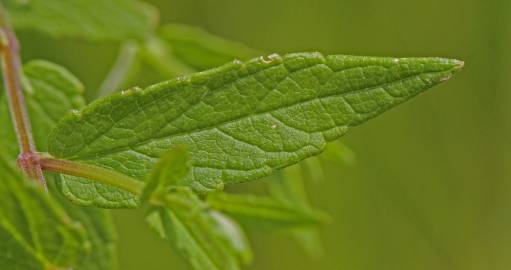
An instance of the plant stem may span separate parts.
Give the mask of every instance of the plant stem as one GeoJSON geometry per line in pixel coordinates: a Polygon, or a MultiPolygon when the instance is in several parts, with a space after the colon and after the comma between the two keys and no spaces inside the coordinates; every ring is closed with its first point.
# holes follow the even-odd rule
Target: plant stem
{"type": "Polygon", "coordinates": [[[65,160],[60,160],[52,158],[43,157],[39,160],[43,170],[58,173],[81,177],[91,179],[104,184],[122,189],[136,195],[141,195],[144,188],[144,183],[128,176],[98,166],[65,160]]]}
{"type": "MultiPolygon", "coordinates": [[[[65,160],[61,160],[46,156],[42,156],[39,161],[43,170],[51,172],[86,178],[103,184],[121,189],[137,196],[141,196],[146,184],[136,179],[120,173],[94,165],[65,160]]],[[[153,205],[174,207],[173,206],[188,208],[194,207],[189,202],[182,198],[173,194],[168,194],[163,197],[153,193],[149,201],[153,205]]]]}
{"type": "Polygon", "coordinates": [[[38,163],[38,157],[34,142],[32,135],[31,124],[28,115],[23,91],[21,85],[21,63],[19,55],[19,47],[18,42],[8,20],[2,4],[0,2],[0,53],[2,60],[2,67],[5,87],[8,97],[10,112],[21,152],[18,159],[18,163],[22,170],[31,178],[37,180],[46,190],[46,183],[40,166],[38,163]]]}

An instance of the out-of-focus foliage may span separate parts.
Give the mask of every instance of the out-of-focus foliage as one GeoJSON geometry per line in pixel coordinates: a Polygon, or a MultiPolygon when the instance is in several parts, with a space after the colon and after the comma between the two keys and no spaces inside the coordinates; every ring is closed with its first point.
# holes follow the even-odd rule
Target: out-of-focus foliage
{"type": "Polygon", "coordinates": [[[208,196],[207,202],[213,208],[226,213],[235,218],[243,224],[254,229],[265,230],[272,230],[296,228],[318,225],[322,223],[325,219],[325,214],[319,211],[315,211],[298,207],[284,203],[274,198],[267,196],[239,195],[224,193],[218,193],[208,196]]]}
{"type": "Polygon", "coordinates": [[[100,87],[98,95],[103,96],[116,91],[136,86],[144,87],[179,76],[217,67],[237,59],[243,61],[263,54],[238,43],[221,38],[196,27],[177,24],[166,24],[158,28],[156,35],[152,36],[141,42],[127,41],[120,47],[117,59],[113,66],[111,71],[100,87]]]}
{"type": "Polygon", "coordinates": [[[15,28],[21,30],[39,31],[58,38],[77,38],[90,41],[119,41],[127,39],[142,39],[151,33],[158,22],[158,13],[153,7],[141,1],[135,0],[74,0],[70,1],[60,0],[6,0],[5,4],[10,14],[15,28]]]}
{"type": "Polygon", "coordinates": [[[158,31],[158,35],[165,43],[169,45],[172,52],[177,58],[195,70],[200,71],[217,67],[236,59],[244,61],[257,56],[263,55],[263,53],[257,51],[249,48],[239,43],[227,40],[211,34],[197,27],[178,24],[168,24],[162,26],[158,31]]]}
{"type": "Polygon", "coordinates": [[[24,269],[31,270],[38,270],[74,267],[80,265],[90,252],[90,243],[83,225],[70,218],[59,205],[55,203],[51,197],[32,183],[25,181],[2,152],[0,159],[0,178],[2,182],[0,186],[0,239],[0,247],[3,252],[0,255],[0,264],[3,269],[10,270],[24,269]]]}
{"type": "Polygon", "coordinates": [[[244,233],[237,224],[233,223],[229,218],[211,209],[192,192],[189,188],[183,187],[178,187],[168,191],[175,196],[178,196],[190,203],[191,208],[178,207],[169,203],[168,205],[154,208],[147,218],[147,220],[153,229],[155,229],[162,238],[167,240],[188,262],[195,270],[240,270],[242,265],[248,263],[251,258],[251,252],[246,240],[244,233]]]}

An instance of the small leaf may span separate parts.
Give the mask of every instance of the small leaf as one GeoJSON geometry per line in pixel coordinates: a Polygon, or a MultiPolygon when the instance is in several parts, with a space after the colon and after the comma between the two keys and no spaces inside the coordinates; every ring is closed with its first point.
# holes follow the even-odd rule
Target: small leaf
{"type": "Polygon", "coordinates": [[[245,233],[239,224],[228,216],[220,212],[215,211],[211,211],[211,217],[214,219],[218,229],[224,232],[221,233],[227,236],[226,238],[228,242],[227,247],[234,253],[243,264],[249,264],[252,260],[253,256],[248,239],[245,234],[245,233]]]}
{"type": "Polygon", "coordinates": [[[212,208],[227,214],[233,217],[241,223],[247,226],[265,230],[285,229],[315,226],[324,222],[328,219],[328,216],[317,210],[311,210],[283,203],[271,197],[267,196],[241,195],[222,193],[211,193],[206,200],[212,208]]]}
{"type": "Polygon", "coordinates": [[[173,196],[178,196],[189,201],[194,208],[190,209],[177,207],[169,203],[166,207],[162,207],[156,208],[149,214],[147,219],[150,225],[158,234],[169,242],[191,265],[194,269],[201,270],[237,270],[251,258],[251,253],[246,243],[246,239],[243,233],[236,224],[210,209],[188,188],[175,188],[172,192],[173,196]]]}
{"type": "Polygon", "coordinates": [[[142,203],[147,201],[153,193],[159,192],[173,185],[177,186],[179,181],[187,175],[190,171],[189,158],[186,149],[178,146],[169,151],[161,157],[158,163],[154,167],[149,176],[141,198],[142,203]]]}
{"type": "Polygon", "coordinates": [[[10,14],[15,28],[19,30],[35,30],[59,38],[77,38],[94,41],[117,41],[127,39],[142,39],[149,33],[153,31],[158,19],[158,15],[156,9],[144,2],[136,0],[74,0],[70,1],[62,0],[30,0],[26,1],[12,0],[5,0],[5,5],[10,14]]]}
{"type": "MultiPolygon", "coordinates": [[[[160,156],[176,145],[185,145],[190,152],[192,170],[180,183],[202,193],[222,189],[224,185],[254,180],[269,175],[276,169],[280,169],[322,152],[327,142],[337,139],[350,129],[405,101],[452,76],[462,65],[461,61],[437,58],[406,58],[402,59],[335,55],[325,57],[318,53],[299,53],[282,56],[276,55],[254,59],[244,63],[236,61],[218,68],[158,84],[141,91],[129,91],[94,102],[80,113],[67,116],[50,135],[50,153],[57,158],[75,160],[111,169],[143,181],[160,156]]],[[[138,207],[137,198],[126,192],[78,178],[65,176],[64,192],[71,195],[71,199],[83,205],[94,205],[104,207],[138,207]]]]}

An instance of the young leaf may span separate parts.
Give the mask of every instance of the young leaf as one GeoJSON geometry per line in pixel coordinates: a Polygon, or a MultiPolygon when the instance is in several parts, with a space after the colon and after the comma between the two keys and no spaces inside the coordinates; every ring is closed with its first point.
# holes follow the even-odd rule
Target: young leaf
{"type": "Polygon", "coordinates": [[[241,265],[248,262],[251,257],[251,253],[246,242],[246,238],[237,225],[222,215],[211,210],[188,188],[178,188],[171,191],[174,195],[178,195],[190,202],[196,208],[192,209],[181,208],[170,204],[166,207],[155,208],[148,216],[148,222],[158,233],[162,237],[168,241],[191,265],[194,269],[201,270],[235,270],[240,269],[241,265]]]}
{"type": "Polygon", "coordinates": [[[252,261],[253,257],[252,251],[250,246],[249,241],[244,231],[238,223],[234,220],[228,216],[220,212],[215,211],[211,210],[211,216],[217,225],[217,229],[221,231],[221,234],[225,235],[228,243],[226,245],[242,264],[248,264],[252,261]]]}
{"type": "Polygon", "coordinates": [[[136,0],[74,0],[70,1],[56,0],[31,0],[27,1],[11,0],[5,0],[5,5],[10,14],[15,28],[21,30],[36,30],[58,38],[77,38],[94,41],[117,41],[127,39],[142,39],[155,28],[158,18],[156,9],[144,2],[136,0]]]}
{"type": "MultiPolygon", "coordinates": [[[[462,61],[437,58],[408,58],[404,59],[334,55],[325,57],[318,53],[298,53],[283,56],[275,55],[254,59],[244,63],[236,61],[215,69],[151,86],[143,91],[129,91],[94,102],[81,112],[70,115],[63,120],[50,135],[50,153],[58,158],[74,160],[104,167],[143,180],[161,155],[177,144],[185,145],[190,152],[192,170],[179,184],[191,186],[197,193],[221,189],[224,185],[254,180],[271,174],[273,170],[283,168],[311,156],[321,153],[326,143],[342,136],[352,127],[362,123],[405,101],[431,87],[446,80],[462,67],[462,61]]],[[[75,177],[64,176],[63,190],[72,200],[84,205],[95,205],[103,207],[133,207],[138,205],[137,198],[126,192],[75,177]]]]}
{"type": "Polygon", "coordinates": [[[311,210],[283,203],[271,197],[266,196],[240,195],[224,193],[211,193],[207,198],[207,202],[212,208],[227,214],[233,217],[242,224],[247,226],[265,230],[286,229],[315,226],[325,221],[327,216],[322,212],[315,210],[311,210]]]}
{"type": "Polygon", "coordinates": [[[83,226],[75,220],[71,219],[53,200],[39,188],[29,184],[28,180],[23,179],[4,157],[0,155],[0,264],[3,269],[24,269],[28,270],[45,269],[66,269],[74,267],[80,264],[90,251],[90,244],[83,226]]]}
{"type": "MultiPolygon", "coordinates": [[[[75,77],[62,67],[49,62],[37,60],[25,64],[23,69],[26,77],[25,87],[26,100],[34,129],[35,140],[40,150],[45,152],[47,135],[59,119],[70,111],[82,108],[85,103],[82,96],[83,86],[75,77]]],[[[73,205],[62,197],[54,186],[55,181],[60,181],[58,175],[46,175],[50,192],[58,204],[65,209],[70,217],[80,222],[88,233],[91,252],[87,253],[79,265],[75,265],[73,269],[84,270],[116,269],[115,232],[110,214],[98,209],[78,207],[73,205]]],[[[12,127],[7,104],[2,92],[0,96],[0,123],[4,128],[0,129],[0,146],[3,155],[13,161],[17,158],[18,150],[14,131],[12,127]]],[[[0,237],[0,242],[7,238],[0,237]]],[[[0,177],[4,172],[0,170],[0,177]]]]}
{"type": "Polygon", "coordinates": [[[185,148],[178,146],[168,152],[161,157],[159,162],[154,167],[149,176],[141,198],[142,203],[148,200],[153,193],[160,192],[173,185],[178,185],[178,181],[185,177],[190,172],[189,158],[185,148]]]}

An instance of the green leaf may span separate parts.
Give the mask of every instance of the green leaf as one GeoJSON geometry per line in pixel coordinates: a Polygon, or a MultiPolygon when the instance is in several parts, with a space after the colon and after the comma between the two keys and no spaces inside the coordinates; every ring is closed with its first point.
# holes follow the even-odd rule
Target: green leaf
{"type": "Polygon", "coordinates": [[[82,262],[73,269],[80,270],[110,270],[117,269],[117,260],[116,233],[113,220],[111,214],[107,210],[76,206],[63,197],[57,189],[55,185],[55,181],[59,181],[60,175],[48,175],[46,177],[52,198],[56,200],[66,211],[70,217],[81,222],[85,228],[89,237],[91,251],[82,262]]]}
{"type": "Polygon", "coordinates": [[[233,270],[240,269],[241,265],[248,262],[251,258],[251,253],[243,233],[237,225],[226,217],[210,209],[188,188],[178,188],[171,191],[174,195],[178,195],[187,200],[195,207],[192,209],[180,208],[170,204],[166,207],[160,207],[155,209],[149,214],[147,219],[151,227],[155,229],[161,237],[167,240],[191,265],[194,269],[201,270],[233,270]]]}
{"type": "MultiPolygon", "coordinates": [[[[27,107],[32,121],[34,138],[40,151],[46,151],[47,147],[47,137],[50,132],[58,121],[70,111],[80,109],[86,104],[82,96],[83,90],[83,85],[67,70],[57,65],[50,62],[39,60],[34,60],[24,65],[23,70],[25,77],[25,81],[24,85],[27,107]]],[[[3,152],[15,160],[19,152],[16,142],[16,136],[13,129],[6,97],[5,91],[0,91],[0,122],[5,128],[0,129],[0,145],[3,152]]]]}
{"type": "MultiPolygon", "coordinates": [[[[281,203],[298,210],[302,209],[302,211],[314,211],[312,206],[310,205],[306,190],[304,176],[302,166],[295,165],[287,168],[267,181],[266,182],[269,193],[277,200],[281,203]]],[[[323,248],[319,234],[319,233],[316,227],[310,227],[308,228],[297,228],[289,231],[293,237],[311,257],[320,257],[323,253],[323,248]]],[[[318,176],[312,174],[313,180],[318,176]]],[[[321,164],[316,164],[316,166],[321,166],[321,164]]]]}
{"type": "MultiPolygon", "coordinates": [[[[154,85],[142,91],[129,91],[94,102],[82,111],[65,117],[50,135],[50,153],[58,158],[75,160],[111,169],[143,181],[160,156],[177,144],[185,145],[190,152],[192,170],[179,184],[191,186],[197,193],[221,189],[224,185],[254,180],[269,175],[276,169],[280,169],[320,153],[328,142],[337,139],[350,129],[405,101],[431,87],[450,78],[462,65],[461,61],[438,58],[392,58],[333,55],[325,57],[318,53],[298,53],[283,56],[273,55],[244,62],[236,61],[218,68],[154,85]]],[[[137,198],[126,192],[78,178],[66,176],[61,189],[72,200],[81,204],[105,207],[137,207],[137,198]]]]}
{"type": "Polygon", "coordinates": [[[31,0],[27,1],[13,0],[6,0],[4,2],[16,29],[21,30],[35,30],[59,38],[77,38],[94,41],[117,41],[127,39],[143,39],[147,34],[152,32],[157,23],[158,17],[157,11],[151,6],[141,1],[135,0],[74,0],[70,1],[56,0],[31,0]]]}
{"type": "Polygon", "coordinates": [[[356,163],[356,156],[354,152],[348,147],[339,141],[335,141],[335,142],[327,145],[323,154],[319,156],[321,160],[338,163],[341,162],[347,165],[351,166],[356,163]]]}
{"type": "Polygon", "coordinates": [[[178,76],[195,72],[195,70],[178,59],[175,58],[168,44],[156,37],[151,37],[146,39],[143,43],[129,42],[125,42],[119,50],[117,58],[112,67],[111,70],[103,82],[97,95],[101,97],[114,93],[120,90],[132,88],[134,86],[140,86],[144,87],[161,81],[170,79],[178,76]]]}
{"type": "Polygon", "coordinates": [[[159,162],[154,167],[149,176],[141,198],[141,202],[147,201],[153,193],[164,191],[169,187],[178,185],[178,182],[188,174],[190,170],[189,158],[186,149],[178,146],[169,151],[161,157],[159,162]]]}
{"type": "Polygon", "coordinates": [[[244,225],[249,227],[266,230],[286,229],[315,226],[326,221],[328,215],[316,210],[312,210],[285,203],[268,196],[242,195],[219,192],[210,194],[207,199],[208,203],[212,208],[227,214],[231,216],[244,225]]]}
{"type": "Polygon", "coordinates": [[[235,255],[242,264],[248,264],[252,262],[253,256],[249,241],[244,231],[238,223],[234,220],[228,216],[220,212],[214,211],[212,210],[210,213],[213,220],[215,224],[221,235],[225,235],[227,248],[235,255]]]}
{"type": "Polygon", "coordinates": [[[104,96],[122,89],[127,89],[135,86],[146,86],[179,76],[220,66],[236,59],[244,61],[261,54],[257,51],[235,42],[228,41],[195,27],[177,24],[168,24],[159,28],[157,36],[149,38],[139,44],[132,42],[126,43],[121,47],[118,58],[114,64],[112,71],[102,86],[100,95],[104,96]]]}
{"type": "Polygon", "coordinates": [[[61,207],[57,204],[45,193],[38,187],[31,185],[14,170],[12,165],[2,156],[0,160],[0,251],[0,264],[5,270],[16,269],[30,270],[41,269],[66,269],[74,267],[80,264],[90,251],[90,243],[83,225],[67,216],[61,207]]]}
{"type": "Polygon", "coordinates": [[[283,170],[278,174],[276,174],[267,181],[265,181],[268,191],[271,195],[273,197],[281,202],[289,205],[293,205],[305,208],[309,207],[309,202],[306,190],[305,183],[305,179],[303,171],[303,166],[295,165],[294,166],[290,166],[283,170]]]}
{"type": "MultiPolygon", "coordinates": [[[[24,85],[27,103],[33,126],[33,131],[39,151],[46,151],[46,138],[51,129],[55,126],[56,122],[70,111],[82,108],[85,103],[82,96],[83,86],[74,76],[65,69],[53,63],[37,60],[24,64],[25,81],[24,85]]],[[[64,208],[70,217],[80,222],[85,228],[92,251],[83,255],[87,257],[79,265],[75,265],[73,269],[84,270],[116,269],[115,233],[110,214],[98,209],[78,207],[73,205],[59,194],[54,186],[54,181],[60,181],[58,175],[46,175],[52,198],[57,200],[60,207],[64,208]]],[[[3,155],[13,161],[17,159],[18,151],[15,135],[9,115],[8,107],[3,90],[0,99],[0,123],[4,128],[0,129],[0,146],[3,155]]],[[[0,177],[6,173],[0,169],[0,177]]]]}
{"type": "Polygon", "coordinates": [[[213,68],[227,63],[235,59],[244,61],[260,55],[260,52],[247,47],[239,43],[230,41],[211,34],[199,28],[180,24],[168,24],[158,28],[158,36],[169,45],[172,52],[175,57],[192,68],[199,71],[213,68]]]}

